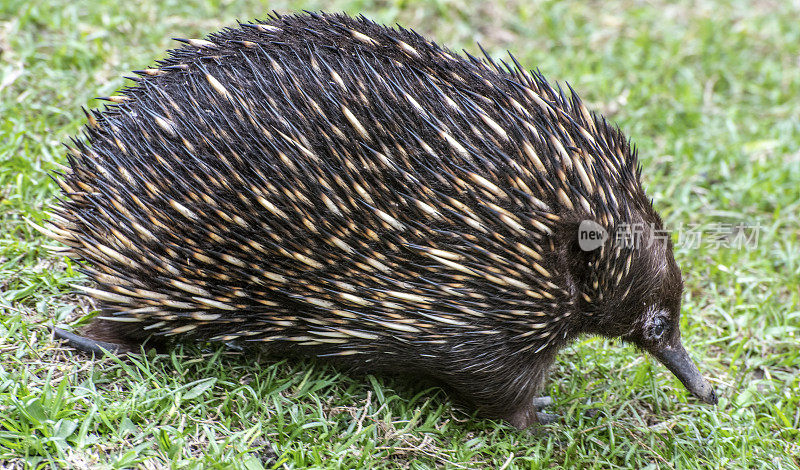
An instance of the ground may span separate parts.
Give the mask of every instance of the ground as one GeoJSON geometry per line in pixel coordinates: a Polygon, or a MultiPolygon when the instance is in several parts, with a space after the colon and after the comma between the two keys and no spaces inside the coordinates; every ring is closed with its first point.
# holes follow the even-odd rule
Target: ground
{"type": "Polygon", "coordinates": [[[800,21],[800,5],[779,1],[580,1],[340,0],[288,2],[56,0],[4,0],[0,12],[0,468],[532,468],[800,468],[800,288],[800,21]],[[74,323],[93,306],[74,294],[69,284],[83,282],[77,265],[49,251],[50,243],[26,222],[43,220],[57,193],[49,174],[67,161],[61,143],[78,132],[85,120],[80,108],[100,106],[94,96],[107,96],[125,84],[124,75],[148,65],[175,44],[170,37],[199,37],[241,19],[260,17],[273,8],[281,12],[324,9],[366,15],[384,24],[400,23],[454,49],[478,53],[478,41],[497,59],[510,49],[524,66],[539,69],[549,80],[568,81],[590,106],[618,124],[637,145],[649,194],[672,231],[685,281],[682,327],[684,343],[721,398],[718,407],[700,405],[663,366],[627,345],[590,336],[561,352],[547,389],[562,420],[529,432],[468,415],[437,388],[410,384],[400,378],[351,375],[311,361],[289,362],[263,357],[245,359],[235,351],[203,346],[138,357],[128,362],[107,358],[90,360],[51,340],[47,325],[74,323]]]}

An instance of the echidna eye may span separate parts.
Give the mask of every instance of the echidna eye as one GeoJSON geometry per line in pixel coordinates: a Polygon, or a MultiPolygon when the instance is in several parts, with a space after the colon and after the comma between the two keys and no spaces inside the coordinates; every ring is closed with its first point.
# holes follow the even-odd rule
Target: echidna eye
{"type": "Polygon", "coordinates": [[[660,339],[663,335],[666,329],[666,322],[662,318],[658,317],[654,321],[650,331],[650,336],[652,340],[656,340],[660,339]]]}

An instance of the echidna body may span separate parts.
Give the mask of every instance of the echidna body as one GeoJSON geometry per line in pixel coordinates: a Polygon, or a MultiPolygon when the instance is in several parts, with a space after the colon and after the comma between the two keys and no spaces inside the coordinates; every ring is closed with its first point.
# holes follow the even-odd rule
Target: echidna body
{"type": "Polygon", "coordinates": [[[82,265],[94,285],[80,288],[98,300],[103,312],[86,334],[130,350],[149,337],[259,343],[271,352],[325,357],[362,369],[426,375],[443,382],[486,416],[503,418],[522,428],[537,420],[531,404],[557,351],[580,334],[620,336],[659,357],[701,400],[715,402],[713,393],[680,344],[679,315],[682,282],[669,239],[653,235],[663,225],[641,187],[635,154],[622,134],[599,116],[588,112],[577,97],[554,89],[538,74],[450,52],[405,29],[391,29],[340,14],[280,16],[215,33],[203,40],[189,40],[156,66],[139,72],[138,84],[123,90],[104,111],[90,113],[84,137],[70,145],[69,169],[57,181],[64,193],[50,231],[82,265]],[[588,220],[611,235],[598,249],[584,252],[579,245],[579,226],[588,220]],[[617,240],[623,227],[648,226],[641,243],[632,247],[617,240]]]}

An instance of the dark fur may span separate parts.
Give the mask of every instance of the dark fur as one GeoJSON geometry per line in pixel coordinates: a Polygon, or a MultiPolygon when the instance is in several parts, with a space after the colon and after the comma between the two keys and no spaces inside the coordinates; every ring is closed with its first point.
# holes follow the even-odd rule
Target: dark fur
{"type": "Polygon", "coordinates": [[[505,418],[521,428],[536,420],[530,405],[559,349],[582,333],[622,336],[640,345],[648,312],[666,310],[676,331],[682,281],[669,242],[658,240],[646,249],[621,248],[609,242],[601,249],[584,253],[577,245],[577,228],[583,218],[597,221],[613,235],[623,223],[662,224],[641,187],[634,153],[619,131],[535,74],[446,51],[408,30],[388,29],[366,20],[337,15],[313,14],[268,18],[269,31],[250,24],[209,35],[212,46],[197,43],[177,49],[121,93],[128,100],[91,114],[85,137],[71,144],[70,170],[58,180],[65,195],[54,222],[54,233],[84,265],[107,320],[97,320],[87,333],[92,337],[132,348],[151,335],[177,335],[183,339],[259,341],[272,353],[320,356],[366,370],[389,370],[429,376],[447,384],[487,416],[505,418]],[[539,168],[524,143],[528,142],[540,161],[539,168]]]}

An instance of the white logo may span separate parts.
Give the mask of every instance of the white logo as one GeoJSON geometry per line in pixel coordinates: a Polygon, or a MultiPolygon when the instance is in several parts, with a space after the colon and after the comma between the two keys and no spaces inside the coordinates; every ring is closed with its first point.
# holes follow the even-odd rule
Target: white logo
{"type": "Polygon", "coordinates": [[[580,248],[584,251],[592,251],[601,247],[608,238],[608,232],[599,224],[592,220],[582,220],[579,226],[578,240],[580,248]]]}

